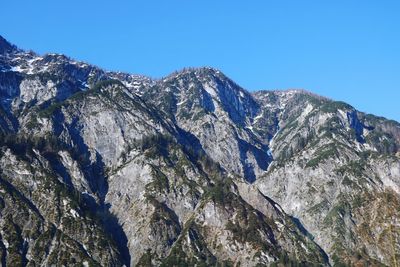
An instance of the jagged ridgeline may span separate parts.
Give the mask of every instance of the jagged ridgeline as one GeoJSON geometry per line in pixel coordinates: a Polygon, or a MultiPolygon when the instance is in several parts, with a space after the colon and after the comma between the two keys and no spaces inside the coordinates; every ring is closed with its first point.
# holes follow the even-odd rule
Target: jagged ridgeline
{"type": "Polygon", "coordinates": [[[56,54],[39,55],[22,50],[0,37],[0,262],[4,266],[400,266],[400,123],[357,111],[352,106],[300,90],[247,92],[218,70],[210,68],[186,69],[159,80],[136,75],[105,71],[94,66],[56,54]]]}

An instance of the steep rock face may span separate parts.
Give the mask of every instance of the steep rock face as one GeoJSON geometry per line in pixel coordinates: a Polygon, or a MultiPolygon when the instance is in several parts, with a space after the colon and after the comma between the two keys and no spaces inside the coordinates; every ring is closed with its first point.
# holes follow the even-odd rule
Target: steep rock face
{"type": "Polygon", "coordinates": [[[79,193],[73,191],[64,184],[61,177],[51,171],[50,162],[45,158],[51,156],[47,150],[42,157],[41,152],[22,144],[14,144],[8,148],[3,146],[1,153],[0,168],[0,179],[1,189],[0,194],[1,232],[1,257],[3,266],[28,265],[73,265],[78,263],[91,265],[122,265],[122,258],[118,250],[108,233],[98,224],[90,209],[80,200],[79,193]]]}
{"type": "Polygon", "coordinates": [[[233,187],[228,190],[229,182],[222,186],[218,185],[208,194],[206,199],[199,207],[194,215],[186,224],[181,236],[174,245],[170,254],[162,263],[167,266],[178,265],[184,261],[194,265],[202,262],[198,259],[205,259],[207,264],[212,265],[222,260],[225,264],[252,266],[259,264],[269,264],[273,262],[290,263],[293,259],[306,265],[320,264],[325,262],[325,256],[315,243],[303,235],[290,218],[284,214],[278,205],[264,196],[255,189],[249,189],[247,184],[229,184],[233,187]],[[258,203],[260,210],[255,208],[250,204],[258,203]]]}
{"type": "Polygon", "coordinates": [[[163,266],[196,265],[273,266],[301,264],[307,266],[337,264],[394,265],[399,257],[400,129],[399,123],[359,112],[345,103],[337,102],[300,90],[247,92],[217,70],[210,68],[190,69],[175,73],[161,80],[153,80],[143,76],[104,71],[98,68],[57,54],[40,55],[23,51],[0,38],[0,215],[0,256],[2,264],[42,265],[163,266]]]}
{"type": "Polygon", "coordinates": [[[253,134],[252,125],[253,121],[261,111],[259,104],[255,101],[251,95],[218,71],[210,68],[202,68],[185,70],[160,81],[154,86],[145,91],[143,95],[144,99],[160,107],[179,127],[193,135],[198,139],[202,148],[213,160],[218,162],[227,170],[245,177],[247,181],[254,182],[257,176],[265,172],[271,159],[268,153],[267,140],[253,134]]]}
{"type": "MultiPolygon", "coordinates": [[[[261,191],[283,205],[283,209],[299,219],[315,238],[314,240],[330,255],[333,263],[351,263],[362,262],[375,265],[375,259],[391,266],[397,249],[398,232],[394,229],[397,218],[392,205],[397,206],[399,176],[398,169],[399,159],[395,155],[399,143],[394,134],[381,131],[382,126],[391,122],[381,121],[378,128],[376,121],[381,119],[357,112],[350,106],[343,103],[316,99],[311,96],[303,103],[304,109],[288,117],[286,122],[281,123],[280,129],[271,142],[272,155],[278,159],[271,165],[267,174],[256,182],[261,191]],[[389,206],[385,210],[386,222],[379,220],[375,222],[365,220],[384,206],[389,206]],[[389,235],[392,239],[393,250],[387,251],[388,244],[382,239],[389,235]],[[374,237],[365,235],[366,226],[375,228],[374,237]],[[391,230],[389,234],[386,232],[389,226],[391,230]],[[372,203],[368,205],[368,198],[372,203]]],[[[393,123],[391,130],[398,133],[400,126],[393,123]]]]}

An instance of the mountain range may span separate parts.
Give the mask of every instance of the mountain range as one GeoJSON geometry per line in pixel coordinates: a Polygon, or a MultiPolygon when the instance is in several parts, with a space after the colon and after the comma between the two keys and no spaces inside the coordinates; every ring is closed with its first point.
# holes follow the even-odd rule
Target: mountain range
{"type": "Polygon", "coordinates": [[[216,69],[207,67],[184,69],[161,79],[104,70],[59,54],[40,55],[18,48],[0,36],[0,266],[398,266],[400,259],[400,126],[398,122],[358,111],[349,104],[333,100],[302,90],[270,91],[247,91],[216,69]]]}

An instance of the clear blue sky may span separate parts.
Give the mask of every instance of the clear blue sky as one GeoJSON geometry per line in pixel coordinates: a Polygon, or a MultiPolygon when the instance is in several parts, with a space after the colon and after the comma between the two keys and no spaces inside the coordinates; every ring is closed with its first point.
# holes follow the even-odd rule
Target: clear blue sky
{"type": "Polygon", "coordinates": [[[64,53],[76,59],[92,63],[109,70],[117,70],[157,77],[164,76],[175,70],[191,66],[210,66],[218,68],[248,90],[269,89],[303,88],[328,97],[348,102],[358,109],[400,121],[399,103],[400,99],[400,0],[337,0],[333,1],[301,0],[254,0],[250,1],[220,0],[192,0],[94,1],[90,0],[46,1],[37,0],[33,1],[8,0],[1,3],[0,34],[22,48],[31,49],[40,53],[51,52],[64,53]]]}

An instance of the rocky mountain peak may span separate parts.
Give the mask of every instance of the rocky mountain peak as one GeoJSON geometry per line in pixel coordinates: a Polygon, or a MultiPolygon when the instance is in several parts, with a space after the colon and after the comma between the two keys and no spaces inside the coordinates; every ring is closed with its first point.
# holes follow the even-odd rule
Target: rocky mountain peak
{"type": "Polygon", "coordinates": [[[17,47],[8,42],[5,38],[0,35],[0,54],[3,54],[8,53],[12,51],[17,50],[17,47]]]}

